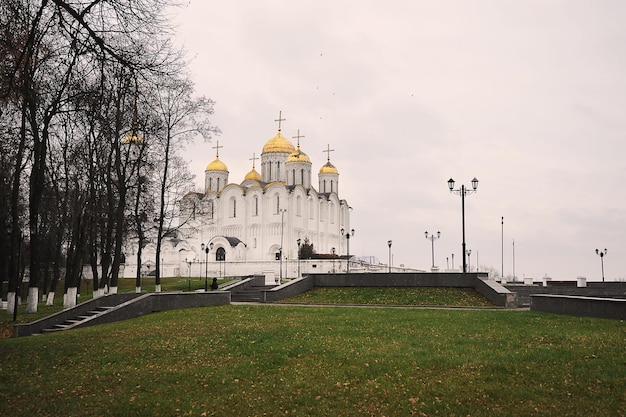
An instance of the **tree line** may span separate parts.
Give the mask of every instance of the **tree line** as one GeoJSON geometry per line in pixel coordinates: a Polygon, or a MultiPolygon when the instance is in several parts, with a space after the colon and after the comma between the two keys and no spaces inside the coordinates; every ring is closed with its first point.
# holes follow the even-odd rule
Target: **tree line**
{"type": "MultiPolygon", "coordinates": [[[[198,136],[208,139],[219,131],[210,122],[214,103],[208,98],[194,96],[194,87],[187,74],[183,51],[174,47],[172,25],[166,16],[174,5],[172,1],[142,0],[63,1],[59,0],[4,0],[0,12],[0,202],[0,285],[8,281],[7,296],[9,315],[16,307],[14,300],[24,273],[28,272],[27,312],[36,312],[41,289],[50,305],[60,281],[68,304],[73,305],[84,265],[89,265],[93,278],[94,296],[103,294],[105,287],[115,292],[121,265],[125,262],[124,244],[130,237],[138,242],[137,265],[142,265],[142,249],[151,237],[156,245],[156,287],[160,289],[160,250],[163,237],[175,226],[176,204],[182,193],[192,188],[192,177],[179,153],[188,141],[198,136]]],[[[141,281],[138,267],[137,288],[141,281]]]]}

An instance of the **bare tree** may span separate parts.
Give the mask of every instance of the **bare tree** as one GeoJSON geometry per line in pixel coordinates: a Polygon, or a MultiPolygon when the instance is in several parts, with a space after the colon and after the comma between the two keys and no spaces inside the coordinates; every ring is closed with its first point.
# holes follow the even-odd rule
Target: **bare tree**
{"type": "Polygon", "coordinates": [[[7,147],[3,149],[3,168],[3,193],[7,194],[6,213],[3,209],[3,226],[7,232],[5,246],[8,250],[3,264],[8,276],[7,313],[12,315],[17,307],[15,295],[19,285],[19,262],[22,239],[22,216],[25,212],[23,203],[24,197],[22,186],[26,173],[26,163],[31,150],[28,139],[26,109],[22,104],[21,92],[18,81],[25,77],[24,67],[21,62],[28,31],[28,20],[19,1],[9,1],[0,11],[0,24],[2,38],[0,42],[0,56],[4,56],[0,63],[2,78],[0,84],[0,120],[2,124],[2,138],[7,147]]]}
{"type": "Polygon", "coordinates": [[[156,292],[160,291],[161,265],[161,250],[164,237],[172,231],[172,222],[175,217],[176,203],[181,199],[183,190],[189,190],[191,183],[191,178],[189,173],[176,157],[176,153],[181,147],[185,143],[196,135],[200,135],[208,140],[212,134],[220,133],[218,129],[210,124],[209,118],[213,113],[213,101],[204,97],[193,99],[193,84],[187,79],[169,77],[160,79],[155,84],[155,95],[152,108],[159,124],[155,134],[156,142],[153,147],[153,152],[157,152],[161,157],[157,175],[159,187],[157,199],[158,207],[156,222],[156,276],[155,280],[156,292]]]}
{"type": "MultiPolygon", "coordinates": [[[[28,312],[36,312],[41,271],[47,270],[44,240],[44,220],[47,216],[44,196],[46,191],[48,155],[55,133],[55,124],[63,113],[76,110],[66,105],[74,99],[73,94],[86,94],[75,85],[103,67],[114,65],[123,69],[120,74],[135,72],[155,73],[172,69],[179,56],[169,47],[167,25],[163,12],[169,5],[167,1],[131,0],[109,0],[79,1],[45,0],[37,3],[26,0],[5,0],[0,17],[0,28],[11,28],[1,31],[0,45],[7,58],[0,67],[2,73],[0,107],[0,118],[13,105],[22,116],[19,128],[18,143],[10,190],[10,221],[11,235],[8,272],[12,289],[16,290],[17,286],[14,257],[21,233],[18,202],[21,191],[26,187],[28,194],[28,237],[30,244],[30,271],[28,312]],[[24,171],[28,173],[28,185],[22,181],[24,171]]],[[[112,260],[101,254],[101,266],[111,265],[110,271],[103,277],[106,285],[108,277],[116,281],[121,259],[121,243],[125,227],[119,219],[123,217],[125,200],[123,194],[120,204],[115,204],[114,229],[99,243],[114,246],[112,260]]],[[[125,122],[124,109],[121,105],[116,108],[115,129],[100,137],[114,137],[116,145],[125,122]]],[[[125,177],[119,176],[122,159],[117,145],[110,148],[114,156],[112,166],[119,184],[125,177]]],[[[76,238],[84,235],[81,226],[71,234],[76,238]]],[[[117,194],[124,186],[108,189],[109,195],[117,194]]],[[[75,218],[82,219],[80,211],[75,218]]],[[[117,200],[114,195],[109,201],[117,200]]],[[[76,205],[77,210],[85,207],[76,205]]]]}

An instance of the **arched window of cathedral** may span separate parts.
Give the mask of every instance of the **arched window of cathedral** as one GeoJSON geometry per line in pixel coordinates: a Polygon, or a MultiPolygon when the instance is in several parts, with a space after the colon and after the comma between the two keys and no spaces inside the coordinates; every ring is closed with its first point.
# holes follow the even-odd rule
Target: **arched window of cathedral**
{"type": "Polygon", "coordinates": [[[216,191],[219,192],[220,190],[220,178],[217,178],[217,187],[216,191]]]}
{"type": "Polygon", "coordinates": [[[331,193],[335,190],[333,190],[334,181],[332,179],[330,182],[330,191],[331,193]]]}
{"type": "Polygon", "coordinates": [[[304,169],[301,169],[301,184],[304,185],[305,185],[304,174],[304,169]]]}
{"type": "Polygon", "coordinates": [[[279,181],[281,180],[280,171],[280,162],[279,160],[276,164],[277,168],[276,169],[276,180],[279,181]]]}
{"type": "Polygon", "coordinates": [[[298,195],[296,199],[296,214],[297,216],[301,216],[302,214],[302,200],[301,196],[298,195]]]}
{"type": "Polygon", "coordinates": [[[296,183],[296,172],[294,168],[292,171],[293,185],[297,184],[296,183]]]}
{"type": "Polygon", "coordinates": [[[234,196],[231,200],[231,209],[232,217],[236,217],[237,213],[236,212],[236,199],[234,196]]]}
{"type": "Polygon", "coordinates": [[[259,212],[259,201],[258,196],[255,196],[254,199],[255,204],[255,208],[254,215],[257,216],[258,216],[259,212]]]}
{"type": "Polygon", "coordinates": [[[209,180],[209,184],[208,189],[211,190],[212,188],[212,179],[210,176],[209,180]]]}
{"type": "Polygon", "coordinates": [[[209,214],[209,219],[213,219],[214,213],[214,207],[213,200],[210,200],[209,203],[209,211],[208,216],[209,214]]]}
{"type": "Polygon", "coordinates": [[[326,181],[324,178],[323,183],[323,191],[321,192],[326,193],[326,181]]]}
{"type": "Polygon", "coordinates": [[[276,204],[275,205],[275,210],[276,208],[275,214],[279,214],[280,212],[280,198],[278,194],[276,194],[276,198],[275,200],[276,204]]]}
{"type": "Polygon", "coordinates": [[[257,238],[253,238],[253,248],[257,248],[257,238]]]}
{"type": "Polygon", "coordinates": [[[268,162],[269,179],[270,183],[272,180],[272,166],[271,162],[272,161],[268,162]]]}

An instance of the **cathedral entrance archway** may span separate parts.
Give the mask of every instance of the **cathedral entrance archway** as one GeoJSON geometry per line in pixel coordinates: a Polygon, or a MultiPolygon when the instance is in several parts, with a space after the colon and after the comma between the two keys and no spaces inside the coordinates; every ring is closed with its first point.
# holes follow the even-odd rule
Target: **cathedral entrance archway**
{"type": "Polygon", "coordinates": [[[224,247],[218,247],[216,250],[215,256],[215,260],[219,262],[220,262],[220,276],[221,278],[225,277],[226,273],[225,268],[226,252],[224,247]]]}

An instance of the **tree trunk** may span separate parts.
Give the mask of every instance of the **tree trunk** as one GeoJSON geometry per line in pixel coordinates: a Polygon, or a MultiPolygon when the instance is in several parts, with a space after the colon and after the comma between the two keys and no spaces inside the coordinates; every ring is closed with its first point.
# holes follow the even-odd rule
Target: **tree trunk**
{"type": "Polygon", "coordinates": [[[77,294],[77,287],[68,287],[65,294],[64,295],[64,309],[68,309],[73,307],[76,306],[77,294]]]}
{"type": "Polygon", "coordinates": [[[39,294],[39,288],[37,287],[33,287],[29,286],[28,290],[27,305],[26,312],[29,313],[33,313],[37,312],[37,307],[39,299],[38,300],[39,294]]]}
{"type": "Polygon", "coordinates": [[[54,304],[54,300],[55,292],[53,291],[49,291],[47,295],[46,302],[46,306],[51,306],[54,304]]]}

